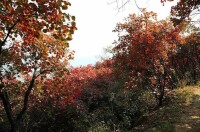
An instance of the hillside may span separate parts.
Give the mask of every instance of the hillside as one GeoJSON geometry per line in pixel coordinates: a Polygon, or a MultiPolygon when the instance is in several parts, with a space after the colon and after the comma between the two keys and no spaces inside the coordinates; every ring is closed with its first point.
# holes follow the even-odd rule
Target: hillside
{"type": "Polygon", "coordinates": [[[134,129],[133,131],[137,131],[160,132],[199,132],[200,130],[200,86],[189,86],[175,90],[176,95],[174,95],[173,99],[169,101],[167,105],[149,114],[145,117],[147,119],[143,123],[134,129]]]}

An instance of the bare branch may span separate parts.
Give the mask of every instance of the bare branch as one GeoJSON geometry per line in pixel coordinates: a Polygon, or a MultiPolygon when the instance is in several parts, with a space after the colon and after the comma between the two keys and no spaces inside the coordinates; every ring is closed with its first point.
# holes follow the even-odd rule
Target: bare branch
{"type": "Polygon", "coordinates": [[[142,11],[141,12],[142,8],[140,8],[136,1],[137,0],[134,0],[136,6],[139,10],[141,13],[142,11]]]}
{"type": "Polygon", "coordinates": [[[123,0],[122,0],[122,5],[118,7],[118,13],[123,7],[124,9],[125,5],[129,3],[131,1],[129,0],[125,1],[127,2],[123,2],[123,0]]]}
{"type": "Polygon", "coordinates": [[[116,3],[117,5],[117,7],[116,7],[118,11],[119,13],[121,9],[122,11],[122,7],[123,9],[127,3],[128,4],[131,0],[125,0],[127,1],[122,0],[112,0],[114,1],[107,3],[110,5],[116,3]],[[121,4],[120,2],[121,1],[121,4]]]}

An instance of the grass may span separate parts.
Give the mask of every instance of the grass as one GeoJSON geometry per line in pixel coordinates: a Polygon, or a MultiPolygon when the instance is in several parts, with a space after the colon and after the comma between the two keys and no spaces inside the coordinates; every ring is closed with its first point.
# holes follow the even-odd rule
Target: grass
{"type": "Polygon", "coordinates": [[[147,115],[147,119],[144,123],[137,127],[132,130],[134,131],[138,131],[138,132],[142,131],[153,132],[199,132],[200,130],[200,85],[197,85],[193,86],[188,86],[177,89],[173,92],[175,93],[173,97],[171,97],[171,100],[163,107],[157,110],[152,112],[147,115]]]}

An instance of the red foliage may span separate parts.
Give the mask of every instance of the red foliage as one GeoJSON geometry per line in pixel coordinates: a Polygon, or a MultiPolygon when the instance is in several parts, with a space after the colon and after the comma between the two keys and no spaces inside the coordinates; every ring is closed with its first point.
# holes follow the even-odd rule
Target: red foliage
{"type": "Polygon", "coordinates": [[[160,102],[162,105],[162,99],[164,95],[164,90],[168,88],[174,87],[173,83],[173,79],[174,73],[169,58],[175,54],[177,50],[178,45],[183,42],[183,40],[180,35],[180,30],[178,27],[174,27],[172,23],[168,20],[164,20],[158,21],[155,13],[151,12],[147,12],[143,9],[143,14],[139,16],[134,15],[136,14],[131,15],[127,18],[125,23],[121,23],[116,26],[115,32],[119,32],[119,39],[114,49],[115,55],[114,53],[114,58],[115,64],[117,67],[116,73],[117,72],[123,73],[124,71],[128,77],[125,77],[126,81],[125,86],[127,88],[136,88],[151,89],[160,102]]]}
{"type": "MultiPolygon", "coordinates": [[[[200,11],[199,13],[200,5],[200,1],[198,0],[179,0],[176,5],[171,8],[171,13],[172,19],[175,25],[177,25],[184,21],[189,21],[194,17],[198,18],[200,11]]],[[[164,3],[164,2],[169,1],[175,1],[173,0],[161,0],[161,3],[165,4],[164,3]]],[[[197,21],[199,21],[198,19],[197,21]]]]}
{"type": "Polygon", "coordinates": [[[39,83],[37,84],[35,90],[34,88],[35,94],[34,93],[35,98],[36,99],[32,101],[37,101],[33,104],[38,104],[42,106],[43,108],[44,104],[46,104],[51,103],[53,107],[54,106],[58,108],[65,108],[67,104],[73,104],[76,99],[80,97],[82,90],[89,87],[93,89],[97,89],[99,88],[97,87],[102,85],[102,79],[109,82],[109,81],[111,77],[112,70],[111,69],[112,64],[111,60],[106,60],[102,62],[97,62],[96,66],[89,65],[85,67],[79,67],[71,68],[69,74],[64,73],[66,74],[61,75],[57,74],[52,77],[54,78],[51,78],[44,80],[43,84],[39,83]]]}
{"type": "Polygon", "coordinates": [[[164,21],[166,20],[158,21],[157,22],[156,15],[157,14],[146,12],[144,10],[144,15],[142,15],[138,17],[135,15],[130,15],[126,23],[122,24],[118,24],[116,30],[114,31],[119,32],[125,32],[125,36],[123,33],[122,34],[119,39],[119,41],[114,49],[115,51],[115,57],[117,61],[117,63],[124,63],[119,65],[127,67],[128,66],[136,68],[138,70],[147,69],[152,67],[155,65],[160,65],[161,61],[165,61],[167,63],[169,55],[175,53],[177,44],[179,44],[182,39],[181,39],[179,35],[180,31],[178,28],[174,28],[170,22],[171,21],[164,21]]]}
{"type": "Polygon", "coordinates": [[[26,111],[28,107],[29,96],[31,92],[34,87],[35,82],[38,82],[38,77],[42,75],[44,79],[46,73],[54,73],[60,70],[62,72],[66,65],[68,60],[73,58],[69,55],[66,58],[66,50],[69,46],[67,41],[72,39],[72,35],[76,29],[75,17],[70,15],[65,12],[71,4],[67,1],[63,0],[50,1],[52,0],[39,0],[35,1],[29,0],[1,0],[0,3],[0,72],[0,96],[10,124],[11,126],[11,131],[17,131],[16,128],[26,111]],[[18,102],[22,104],[14,104],[20,108],[16,111],[13,103],[11,103],[15,100],[21,100],[18,102]],[[13,88],[17,91],[22,90],[20,96],[15,97],[16,94],[13,88]],[[24,81],[17,81],[17,85],[7,85],[12,83],[17,80],[16,78],[23,80],[24,81]],[[18,83],[21,85],[17,88],[18,83]]]}
{"type": "Polygon", "coordinates": [[[191,83],[195,83],[197,82],[199,78],[200,68],[200,45],[199,34],[197,33],[193,33],[186,37],[186,39],[185,43],[180,46],[176,55],[171,57],[171,65],[173,65],[177,72],[177,77],[178,75],[180,79],[184,79],[188,81],[187,83],[189,84],[191,83]]]}

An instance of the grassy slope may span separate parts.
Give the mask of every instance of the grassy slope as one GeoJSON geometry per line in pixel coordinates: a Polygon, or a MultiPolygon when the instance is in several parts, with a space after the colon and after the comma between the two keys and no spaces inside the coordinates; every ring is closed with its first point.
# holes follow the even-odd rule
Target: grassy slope
{"type": "Polygon", "coordinates": [[[144,123],[134,129],[133,131],[138,131],[144,132],[142,131],[153,132],[200,132],[200,85],[196,86],[189,86],[175,90],[176,94],[173,98],[173,100],[169,102],[170,103],[166,105],[158,110],[155,111],[147,115],[146,120],[144,123]]]}

